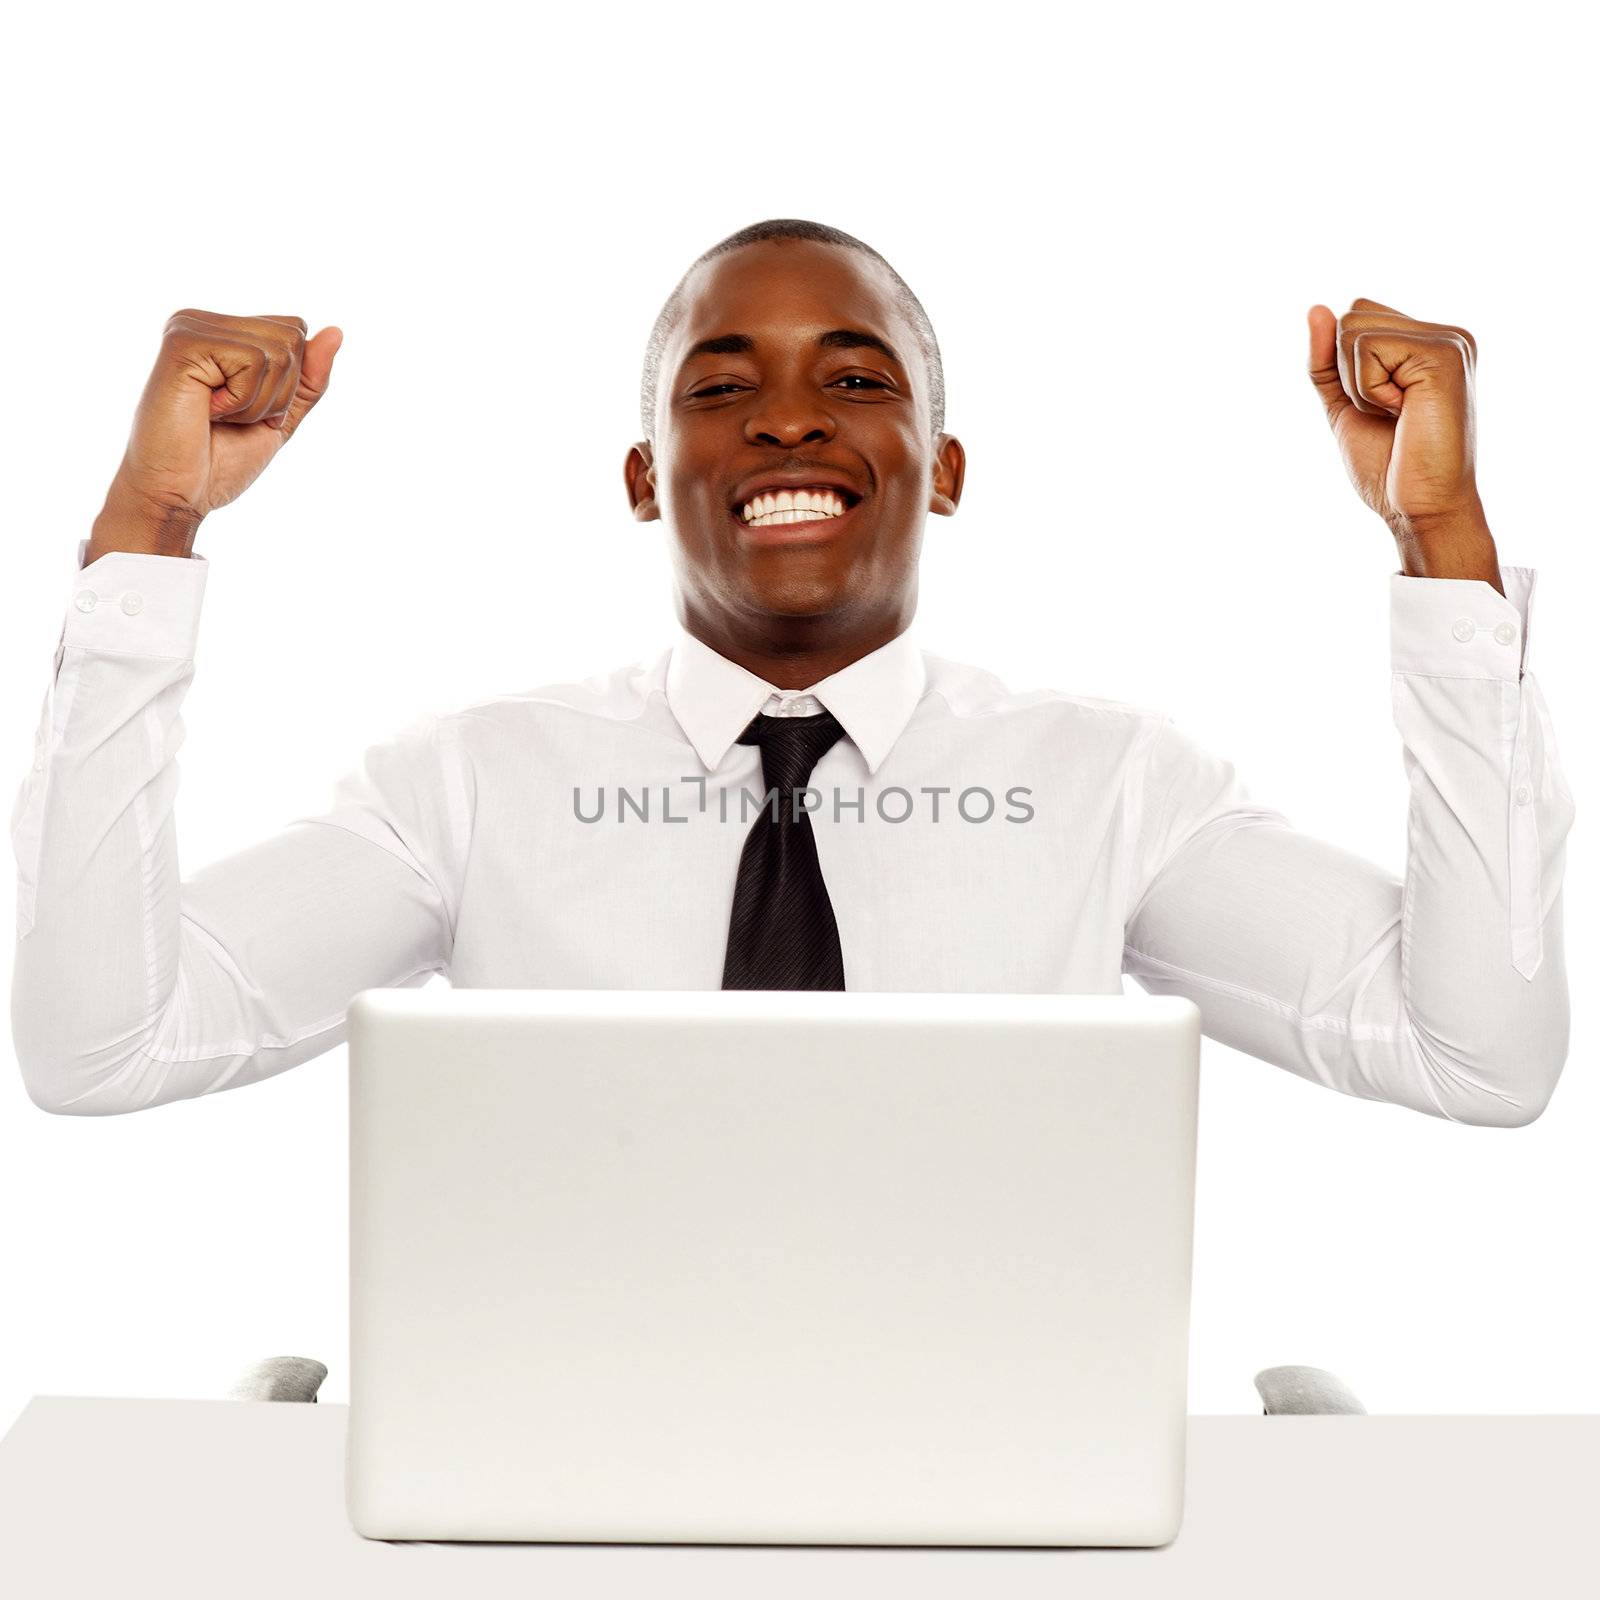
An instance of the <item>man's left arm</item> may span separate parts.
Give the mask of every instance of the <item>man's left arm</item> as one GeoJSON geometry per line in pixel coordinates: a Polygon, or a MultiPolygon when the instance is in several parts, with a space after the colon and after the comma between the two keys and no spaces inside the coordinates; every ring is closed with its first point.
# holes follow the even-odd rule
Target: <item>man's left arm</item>
{"type": "Polygon", "coordinates": [[[1567,1057],[1569,1025],[1561,904],[1566,836],[1574,814],[1543,696],[1525,661],[1532,570],[1506,567],[1507,598],[1482,581],[1391,577],[1392,707],[1409,784],[1405,877],[1295,828],[1278,812],[1253,802],[1232,765],[1191,740],[1167,719],[1153,722],[1138,790],[1143,819],[1135,856],[1140,865],[1126,931],[1124,967],[1148,991],[1188,995],[1200,1007],[1208,1036],[1339,1091],[1470,1123],[1516,1127],[1542,1111],[1567,1057]]]}
{"type": "Polygon", "coordinates": [[[1357,300],[1345,318],[1312,308],[1310,369],[1357,492],[1391,527],[1403,565],[1390,579],[1392,706],[1409,784],[1406,879],[1293,829],[1280,814],[1254,804],[1231,767],[1162,722],[1147,740],[1140,792],[1142,819],[1124,965],[1148,990],[1188,994],[1201,1007],[1208,1035],[1338,1090],[1472,1123],[1514,1127],[1542,1111],[1567,1057],[1570,1012],[1562,944],[1561,889],[1573,801],[1560,767],[1547,707],[1527,664],[1533,569],[1500,566],[1473,480],[1472,385],[1476,343],[1464,329],[1418,322],[1373,301],[1357,300]]]}

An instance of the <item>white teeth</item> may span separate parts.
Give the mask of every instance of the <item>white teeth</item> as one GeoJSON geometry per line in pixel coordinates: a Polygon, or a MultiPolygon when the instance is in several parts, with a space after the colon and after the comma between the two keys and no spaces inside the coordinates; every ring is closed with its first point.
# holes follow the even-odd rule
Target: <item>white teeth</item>
{"type": "Polygon", "coordinates": [[[815,520],[824,520],[841,515],[847,509],[841,496],[831,489],[803,489],[783,490],[757,495],[742,508],[743,519],[752,526],[815,520]]]}
{"type": "Polygon", "coordinates": [[[748,519],[750,526],[763,526],[807,521],[830,520],[838,513],[797,509],[777,511],[748,519]]]}

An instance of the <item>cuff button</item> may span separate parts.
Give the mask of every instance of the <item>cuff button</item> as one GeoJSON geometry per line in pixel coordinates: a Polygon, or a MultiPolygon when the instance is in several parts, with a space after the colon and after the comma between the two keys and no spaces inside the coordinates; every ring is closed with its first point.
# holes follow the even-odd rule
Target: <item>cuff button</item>
{"type": "Polygon", "coordinates": [[[1474,622],[1468,618],[1460,618],[1453,624],[1452,633],[1456,640],[1466,642],[1472,639],[1476,630],[1474,622]]]}
{"type": "Polygon", "coordinates": [[[1494,630],[1494,637],[1500,644],[1508,646],[1515,642],[1516,632],[1515,626],[1508,622],[1500,622],[1494,630]]]}
{"type": "Polygon", "coordinates": [[[122,610],[129,615],[136,615],[142,608],[143,603],[141,595],[134,592],[129,592],[122,597],[121,604],[122,610]]]}
{"type": "Polygon", "coordinates": [[[97,596],[94,591],[85,589],[77,594],[75,602],[77,607],[80,611],[87,612],[93,611],[97,602],[97,596]]]}

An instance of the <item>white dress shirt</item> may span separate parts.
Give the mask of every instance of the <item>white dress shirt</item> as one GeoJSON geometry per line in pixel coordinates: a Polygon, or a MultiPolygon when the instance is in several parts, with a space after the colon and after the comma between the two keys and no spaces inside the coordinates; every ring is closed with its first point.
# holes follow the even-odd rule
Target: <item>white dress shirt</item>
{"type": "Polygon", "coordinates": [[[922,651],[908,632],[799,694],[776,689],[684,633],[657,659],[420,718],[367,750],[320,813],[181,879],[175,813],[178,750],[208,568],[207,560],[111,552],[84,568],[80,542],[55,669],[12,824],[19,883],[12,1030],[30,1097],[55,1113],[115,1114],[251,1083],[318,1056],[344,1041],[348,1001],[367,986],[418,986],[438,972],[460,987],[719,989],[737,864],[763,794],[759,749],[735,740],[758,710],[833,711],[846,730],[813,773],[812,822],[851,990],[1118,993],[1125,971],[1147,990],[1191,997],[1210,1037],[1336,1090],[1474,1124],[1521,1125],[1540,1113],[1564,1064],[1570,1026],[1559,901],[1572,808],[1543,698],[1525,664],[1533,569],[1503,567],[1507,598],[1484,581],[1390,577],[1393,708],[1410,783],[1406,879],[1312,836],[1251,798],[1230,763],[1200,747],[1158,711],[1046,689],[1017,694],[988,672],[922,651]]]}

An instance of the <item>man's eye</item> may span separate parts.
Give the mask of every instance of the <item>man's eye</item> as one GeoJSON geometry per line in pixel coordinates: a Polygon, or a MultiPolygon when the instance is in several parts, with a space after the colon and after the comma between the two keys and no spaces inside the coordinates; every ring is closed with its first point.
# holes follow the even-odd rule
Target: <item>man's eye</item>
{"type": "MultiPolygon", "coordinates": [[[[872,379],[860,374],[847,374],[835,382],[842,384],[853,382],[880,389],[888,389],[888,384],[872,379]]],[[[742,386],[731,383],[725,383],[711,386],[690,393],[690,398],[698,398],[709,397],[725,391],[737,389],[742,386]]]]}

